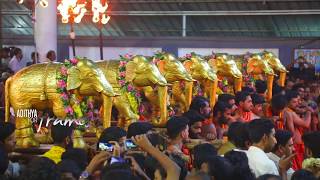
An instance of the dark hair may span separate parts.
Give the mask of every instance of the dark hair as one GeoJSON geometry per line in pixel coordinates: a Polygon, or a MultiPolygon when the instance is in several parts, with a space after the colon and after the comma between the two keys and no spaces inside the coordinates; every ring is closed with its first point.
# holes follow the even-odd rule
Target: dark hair
{"type": "Polygon", "coordinates": [[[76,148],[69,148],[62,154],[61,159],[64,160],[72,160],[77,164],[81,171],[84,171],[88,163],[88,159],[86,151],[84,149],[76,148]]]}
{"type": "Polygon", "coordinates": [[[249,95],[250,97],[250,94],[248,92],[244,91],[239,91],[241,92],[237,92],[235,96],[235,100],[237,105],[239,105],[240,102],[244,102],[249,95]]]}
{"type": "Polygon", "coordinates": [[[253,105],[255,106],[256,105],[265,103],[265,101],[264,97],[260,96],[262,95],[256,94],[252,94],[251,96],[253,105]]]}
{"type": "Polygon", "coordinates": [[[8,167],[9,161],[8,155],[4,148],[4,146],[0,146],[0,175],[4,174],[6,171],[8,167]]]}
{"type": "Polygon", "coordinates": [[[234,122],[230,124],[227,134],[228,140],[233,143],[236,147],[242,149],[246,149],[246,142],[248,142],[250,141],[248,127],[247,129],[248,125],[246,123],[238,122],[234,122]]]}
{"type": "Polygon", "coordinates": [[[107,128],[102,132],[97,145],[97,147],[100,142],[106,143],[110,141],[116,141],[118,142],[120,138],[121,138],[127,135],[126,131],[123,129],[119,127],[113,126],[108,128],[107,128]]]}
{"type": "Polygon", "coordinates": [[[287,102],[290,102],[292,99],[297,98],[299,97],[299,93],[295,91],[287,91],[286,94],[287,102]]]}
{"type": "Polygon", "coordinates": [[[302,169],[295,171],[292,175],[291,180],[317,180],[317,179],[313,174],[313,173],[309,171],[304,169],[302,169]]]}
{"type": "Polygon", "coordinates": [[[63,143],[67,137],[71,137],[73,131],[73,127],[65,126],[62,125],[58,123],[59,124],[53,125],[52,124],[51,131],[51,136],[55,144],[56,143],[63,143]]]}
{"type": "Polygon", "coordinates": [[[271,100],[271,105],[272,109],[279,110],[279,111],[283,109],[287,106],[287,101],[286,96],[281,94],[276,94],[278,95],[273,96],[271,100]]]}
{"type": "Polygon", "coordinates": [[[275,134],[275,139],[276,137],[277,142],[272,151],[273,152],[277,151],[280,145],[282,146],[286,146],[286,145],[290,139],[291,137],[292,139],[293,134],[289,131],[281,130],[277,130],[275,134]]]}
{"type": "Polygon", "coordinates": [[[16,55],[23,52],[22,51],[20,48],[14,48],[13,51],[13,55],[16,55]]]}
{"type": "Polygon", "coordinates": [[[30,161],[26,168],[22,173],[21,178],[21,180],[60,180],[60,176],[61,177],[56,165],[53,161],[45,157],[37,157],[30,161]]]}
{"type": "Polygon", "coordinates": [[[83,170],[80,169],[75,161],[67,159],[65,160],[60,161],[57,165],[57,167],[61,174],[62,173],[71,173],[75,179],[79,179],[80,176],[83,170]]]}
{"type": "MultiPolygon", "coordinates": [[[[39,54],[35,52],[32,52],[31,54],[31,58],[35,58],[36,57],[36,53],[38,57],[39,55],[39,54]]],[[[37,59],[38,59],[38,58],[37,57],[37,59]]]]}
{"type": "Polygon", "coordinates": [[[246,86],[242,88],[242,91],[247,92],[250,94],[254,93],[254,89],[250,87],[246,86]]]}
{"type": "Polygon", "coordinates": [[[204,117],[199,113],[198,112],[193,110],[190,110],[186,112],[182,115],[185,117],[189,120],[189,121],[188,125],[190,126],[197,122],[202,121],[206,120],[205,119],[205,117],[204,117]]]}
{"type": "Polygon", "coordinates": [[[230,100],[235,99],[235,96],[234,96],[230,94],[220,94],[218,97],[218,101],[220,101],[224,102],[229,103],[230,100]]]}
{"type": "Polygon", "coordinates": [[[166,125],[167,129],[167,135],[172,139],[176,138],[183,130],[185,130],[188,124],[189,120],[185,117],[181,116],[182,117],[173,116],[175,117],[172,117],[168,120],[166,125]]]}
{"type": "Polygon", "coordinates": [[[259,180],[270,180],[270,178],[274,178],[278,180],[281,180],[281,177],[276,175],[270,174],[265,174],[260,176],[256,179],[259,180]]]}
{"type": "Polygon", "coordinates": [[[4,143],[5,139],[9,137],[13,132],[14,134],[15,126],[15,125],[10,122],[0,122],[0,142],[4,143]]]}
{"type": "Polygon", "coordinates": [[[219,112],[224,113],[227,109],[231,109],[232,107],[229,103],[221,101],[219,101],[214,105],[213,110],[213,116],[216,117],[217,117],[219,112]]]}
{"type": "Polygon", "coordinates": [[[320,140],[320,131],[317,131],[313,132],[305,133],[302,137],[305,147],[309,148],[311,150],[312,154],[313,157],[316,158],[320,158],[320,148],[319,144],[320,140]]]}
{"type": "Polygon", "coordinates": [[[51,57],[53,53],[56,53],[52,50],[51,50],[47,52],[46,57],[49,58],[50,58],[50,55],[51,57]]]}
{"type": "Polygon", "coordinates": [[[194,110],[198,112],[200,112],[200,109],[206,107],[209,102],[208,99],[205,98],[201,96],[197,96],[193,98],[189,108],[190,110],[194,110]]]}
{"type": "Polygon", "coordinates": [[[273,85],[272,90],[272,94],[275,95],[280,94],[284,89],[284,88],[278,85],[279,84],[274,82],[273,85]]]}
{"type": "Polygon", "coordinates": [[[104,169],[103,167],[101,178],[103,180],[111,180],[109,179],[116,180],[136,180],[140,179],[136,177],[133,173],[130,168],[130,165],[127,163],[121,163],[117,162],[107,166],[104,169]]]}
{"type": "Polygon", "coordinates": [[[130,124],[127,131],[127,137],[130,138],[133,136],[144,134],[153,129],[153,125],[151,123],[145,122],[134,122],[130,124]]]}
{"type": "Polygon", "coordinates": [[[215,156],[213,157],[208,157],[206,163],[208,163],[209,171],[209,175],[214,177],[215,180],[233,180],[233,175],[234,169],[230,162],[225,159],[225,158],[219,156],[215,156]]]}
{"type": "Polygon", "coordinates": [[[255,83],[256,92],[260,94],[265,93],[267,89],[267,83],[264,81],[260,80],[256,80],[255,83]]]}
{"type": "Polygon", "coordinates": [[[293,84],[292,91],[297,91],[300,89],[298,88],[303,88],[304,89],[305,88],[303,84],[299,83],[294,85],[293,84]]]}
{"type": "Polygon", "coordinates": [[[272,120],[266,119],[255,119],[251,121],[248,126],[249,133],[249,137],[250,139],[253,143],[257,143],[261,141],[262,137],[265,135],[269,135],[272,131],[273,128],[274,130],[274,124],[270,121],[272,120]]]}
{"type": "Polygon", "coordinates": [[[217,151],[215,147],[213,145],[206,143],[202,144],[200,144],[195,146],[193,149],[194,160],[193,161],[194,168],[199,169],[201,168],[201,164],[206,161],[207,158],[212,156],[216,156],[217,155],[217,151]]]}
{"type": "Polygon", "coordinates": [[[233,165],[234,169],[234,179],[241,180],[255,180],[255,177],[253,173],[252,173],[248,163],[248,159],[247,155],[243,152],[237,151],[229,151],[223,156],[233,165]]]}

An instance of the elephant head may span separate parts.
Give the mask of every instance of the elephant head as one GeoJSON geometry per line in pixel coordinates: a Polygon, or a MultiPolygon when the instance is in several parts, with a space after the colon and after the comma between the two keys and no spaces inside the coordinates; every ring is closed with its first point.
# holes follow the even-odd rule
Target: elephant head
{"type": "Polygon", "coordinates": [[[198,55],[192,53],[190,60],[187,60],[183,63],[186,68],[190,73],[193,79],[197,80],[198,81],[203,84],[204,88],[205,95],[210,98],[210,106],[213,107],[215,100],[217,86],[218,80],[216,73],[209,65],[208,62],[198,55]]]}
{"type": "Polygon", "coordinates": [[[252,54],[248,61],[247,66],[247,73],[255,76],[262,75],[266,75],[267,77],[267,100],[271,100],[272,96],[272,89],[274,76],[275,74],[273,70],[268,63],[268,62],[262,59],[261,55],[257,54],[252,54]]]}
{"type": "Polygon", "coordinates": [[[248,61],[247,66],[247,72],[248,74],[259,75],[263,74],[270,75],[274,75],[274,72],[270,65],[269,66],[268,62],[262,59],[261,55],[257,54],[252,54],[248,61]]]}
{"type": "Polygon", "coordinates": [[[110,84],[107,80],[104,74],[101,69],[96,66],[91,60],[85,59],[79,59],[79,60],[76,66],[71,67],[68,71],[67,86],[67,90],[79,89],[79,93],[83,95],[96,95],[99,93],[101,93],[106,96],[115,96],[115,94],[110,84]]]}
{"type": "Polygon", "coordinates": [[[226,54],[216,54],[215,59],[210,59],[209,62],[210,66],[217,71],[218,76],[231,77],[234,79],[234,83],[235,91],[241,91],[242,81],[242,74],[238,67],[236,63],[230,55],[226,54]]]}
{"type": "Polygon", "coordinates": [[[278,71],[280,73],[279,84],[280,86],[284,87],[285,81],[285,77],[287,72],[288,72],[285,67],[281,62],[272,52],[265,51],[263,52],[262,53],[262,57],[271,67],[274,71],[278,71]]]}
{"type": "Polygon", "coordinates": [[[160,72],[156,65],[152,63],[143,56],[138,55],[133,57],[131,61],[128,62],[126,66],[127,72],[126,80],[131,82],[136,86],[140,87],[157,85],[162,86],[166,86],[167,82],[165,78],[160,72]]]}
{"type": "Polygon", "coordinates": [[[166,54],[163,54],[160,60],[157,64],[161,73],[162,73],[166,80],[170,83],[172,83],[176,81],[180,81],[182,80],[191,82],[193,80],[191,76],[187,71],[183,65],[179,60],[177,60],[175,56],[169,53],[164,53],[166,54]]]}

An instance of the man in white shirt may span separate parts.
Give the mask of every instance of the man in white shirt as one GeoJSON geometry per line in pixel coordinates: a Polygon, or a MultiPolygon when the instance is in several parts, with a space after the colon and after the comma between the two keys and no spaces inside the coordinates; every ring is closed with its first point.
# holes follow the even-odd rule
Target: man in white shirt
{"type": "Polygon", "coordinates": [[[287,178],[286,172],[293,157],[293,156],[284,159],[280,159],[279,164],[280,174],[277,167],[273,161],[269,159],[266,153],[271,152],[277,142],[275,137],[275,133],[274,124],[268,119],[255,119],[249,123],[248,127],[250,140],[252,141],[252,146],[248,149],[247,154],[248,159],[250,168],[257,178],[258,177],[265,174],[269,174],[280,175],[286,180],[287,178]]]}
{"type": "Polygon", "coordinates": [[[15,48],[13,51],[14,56],[12,58],[9,63],[9,67],[13,72],[14,70],[14,73],[18,72],[19,70],[25,67],[26,67],[26,61],[25,61],[21,58],[23,57],[22,53],[22,50],[19,48],[15,48]]]}
{"type": "MultiPolygon", "coordinates": [[[[285,156],[288,157],[293,154],[294,148],[292,137],[293,136],[291,132],[290,131],[278,130],[277,130],[275,135],[277,142],[277,143],[273,149],[272,152],[268,153],[267,155],[276,165],[279,170],[279,162],[281,158],[281,157],[285,156]]],[[[290,167],[287,172],[287,179],[291,179],[291,177],[294,172],[294,170],[290,167]]]]}

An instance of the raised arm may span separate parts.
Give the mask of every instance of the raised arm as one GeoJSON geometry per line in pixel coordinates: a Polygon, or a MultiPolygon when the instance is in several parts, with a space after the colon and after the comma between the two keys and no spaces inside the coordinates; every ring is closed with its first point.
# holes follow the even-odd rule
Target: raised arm
{"type": "Polygon", "coordinates": [[[132,140],[141,148],[148,153],[157,160],[166,171],[167,173],[167,180],[178,179],[179,179],[180,173],[180,169],[178,165],[167,156],[160,151],[151,144],[146,136],[147,135],[138,135],[132,138],[132,140]]]}

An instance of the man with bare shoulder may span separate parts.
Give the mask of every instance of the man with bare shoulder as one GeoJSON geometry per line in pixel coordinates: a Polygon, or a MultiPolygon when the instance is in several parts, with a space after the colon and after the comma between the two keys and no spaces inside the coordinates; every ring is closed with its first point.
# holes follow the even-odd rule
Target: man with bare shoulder
{"type": "MultiPolygon", "coordinates": [[[[301,105],[299,104],[300,100],[300,97],[297,91],[288,91],[286,94],[288,105],[284,110],[284,116],[285,128],[293,133],[293,138],[294,148],[296,152],[296,156],[293,162],[293,167],[296,171],[296,169],[301,169],[301,165],[304,158],[304,147],[302,139],[302,137],[304,130],[310,127],[311,117],[312,112],[313,112],[312,108],[311,108],[307,106],[303,108],[304,114],[300,117],[297,112],[297,108],[301,105]]],[[[300,106],[299,110],[300,112],[301,108],[300,106]]]]}

